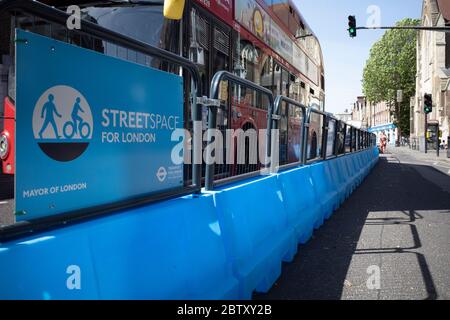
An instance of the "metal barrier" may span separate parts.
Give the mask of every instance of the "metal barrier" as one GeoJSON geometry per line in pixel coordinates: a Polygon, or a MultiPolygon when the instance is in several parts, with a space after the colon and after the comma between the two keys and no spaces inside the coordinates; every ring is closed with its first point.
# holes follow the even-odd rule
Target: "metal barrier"
{"type": "MultiPolygon", "coordinates": [[[[226,81],[234,85],[250,89],[268,98],[265,162],[266,167],[272,166],[274,161],[269,161],[275,152],[272,148],[272,128],[279,128],[278,123],[286,114],[281,115],[282,103],[288,104],[286,120],[290,121],[290,106],[294,106],[294,110],[300,110],[302,118],[299,122],[300,128],[296,137],[299,143],[299,157],[293,160],[287,156],[287,161],[281,168],[286,168],[304,164],[308,161],[315,161],[366,148],[365,144],[357,144],[356,136],[361,136],[361,132],[321,111],[307,107],[287,97],[278,96],[275,101],[270,90],[226,71],[220,71],[213,78],[210,89],[210,100],[202,96],[202,91],[199,72],[196,64],[187,59],[175,54],[112,31],[88,21],[82,20],[81,29],[69,31],[74,34],[87,35],[153,57],[182,68],[191,76],[191,97],[188,102],[193,121],[200,125],[193,125],[194,137],[202,134],[201,122],[202,118],[200,105],[209,106],[208,123],[209,129],[217,129],[217,111],[220,106],[219,95],[221,82],[226,81]],[[311,134],[311,116],[320,118],[315,139],[311,135],[311,146],[307,142],[311,134]],[[328,138],[329,123],[334,123],[334,133],[328,138]],[[312,158],[307,155],[308,150],[314,152],[317,157],[312,158]],[[335,140],[330,144],[332,150],[328,149],[328,140],[331,138],[335,140]],[[349,134],[345,133],[348,127],[349,134]]],[[[1,229],[1,235],[19,235],[29,231],[59,225],[68,221],[97,216],[117,210],[192,193],[199,193],[201,189],[202,171],[202,143],[193,138],[193,147],[192,184],[181,189],[152,195],[138,199],[83,210],[40,220],[35,220],[31,223],[18,224],[1,229]]],[[[0,3],[0,14],[6,13],[15,14],[20,13],[27,14],[53,24],[65,26],[69,15],[64,12],[35,1],[21,0],[5,0],[0,3]]],[[[216,163],[206,164],[205,190],[212,190],[215,186],[250,178],[261,174],[259,170],[221,179],[215,176],[216,163]]],[[[208,130],[208,144],[213,142],[212,130],[208,130]]],[[[294,111],[294,119],[298,112],[294,111]]],[[[289,129],[286,134],[289,136],[289,129]]]]}
{"type": "MultiPolygon", "coordinates": [[[[199,193],[201,189],[201,157],[201,147],[194,138],[193,147],[192,185],[185,186],[179,190],[149,195],[138,199],[129,200],[113,204],[109,204],[51,217],[33,220],[32,222],[17,223],[0,229],[0,235],[2,239],[14,237],[40,229],[47,228],[88,217],[91,218],[118,210],[193,193],[199,193]]],[[[191,76],[191,90],[188,104],[194,121],[201,123],[202,116],[197,97],[202,96],[202,89],[198,67],[191,61],[176,54],[153,46],[107,29],[86,20],[81,20],[81,29],[70,30],[73,34],[88,35],[146,55],[154,57],[182,68],[191,76]]],[[[65,26],[70,15],[64,12],[36,1],[22,0],[5,0],[0,2],[0,14],[7,14],[16,15],[20,13],[32,16],[53,24],[65,26]]],[[[202,131],[200,126],[194,126],[194,137],[198,130],[202,131]]]]}
{"type": "MultiPolygon", "coordinates": [[[[267,122],[266,146],[266,166],[270,166],[269,165],[267,160],[271,158],[271,137],[272,117],[274,102],[273,96],[271,91],[248,80],[244,79],[226,71],[219,71],[214,76],[211,83],[210,92],[210,97],[213,101],[219,99],[220,83],[223,81],[247,88],[264,95],[268,98],[269,102],[267,122]]],[[[214,186],[253,177],[259,175],[259,171],[251,172],[236,176],[227,177],[214,182],[215,170],[216,164],[206,164],[206,177],[205,186],[206,190],[213,190],[214,186]]],[[[211,103],[207,105],[209,106],[208,122],[208,137],[207,141],[210,145],[213,141],[212,129],[217,129],[217,118],[218,104],[211,103]]]]}
{"type": "MultiPolygon", "coordinates": [[[[304,142],[306,115],[307,115],[306,108],[304,105],[290,98],[278,95],[275,99],[274,110],[274,115],[277,115],[273,119],[273,123],[272,125],[273,129],[280,129],[279,124],[282,120],[283,116],[281,113],[283,103],[286,103],[287,107],[285,113],[287,112],[288,117],[287,122],[287,131],[286,133],[288,142],[290,134],[289,125],[291,121],[290,116],[291,112],[289,107],[294,106],[296,110],[300,109],[302,115],[300,123],[300,131],[299,129],[300,137],[297,137],[299,141],[299,147],[297,151],[299,154],[297,161],[290,161],[289,156],[289,142],[286,146],[286,161],[280,161],[279,168],[282,169],[286,169],[300,165],[304,163],[304,148],[305,140],[304,142]]],[[[283,152],[281,148],[282,143],[279,143],[280,149],[279,151],[272,148],[271,155],[278,151],[280,154],[279,159],[282,159],[281,152],[283,152]]],[[[298,111],[294,110],[294,119],[296,116],[298,111]]],[[[273,162],[272,164],[272,172],[275,170],[273,162]]],[[[279,136],[281,140],[281,133],[279,136]]],[[[296,121],[295,119],[292,121],[296,121]]]]}
{"type": "Polygon", "coordinates": [[[323,112],[309,107],[307,117],[307,121],[305,125],[305,151],[304,153],[305,157],[304,161],[305,163],[317,161],[325,159],[325,151],[327,126],[327,114],[323,112]],[[318,126],[315,128],[312,127],[312,117],[318,117],[319,121],[318,126]]]}

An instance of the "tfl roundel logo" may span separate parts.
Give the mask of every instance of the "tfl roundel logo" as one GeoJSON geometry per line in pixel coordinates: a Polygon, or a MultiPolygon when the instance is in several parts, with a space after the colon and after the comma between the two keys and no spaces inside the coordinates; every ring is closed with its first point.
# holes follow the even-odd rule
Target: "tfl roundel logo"
{"type": "Polygon", "coordinates": [[[83,154],[86,150],[92,137],[93,129],[93,119],[90,107],[83,95],[75,89],[69,86],[59,85],[50,88],[43,93],[38,100],[35,106],[33,114],[32,124],[34,136],[41,150],[49,157],[57,161],[66,162],[74,160],[83,154]]]}

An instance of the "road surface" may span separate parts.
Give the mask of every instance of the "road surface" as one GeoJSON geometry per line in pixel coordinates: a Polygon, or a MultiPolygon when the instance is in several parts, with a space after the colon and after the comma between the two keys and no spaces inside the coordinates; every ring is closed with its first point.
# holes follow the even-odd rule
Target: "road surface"
{"type": "Polygon", "coordinates": [[[294,262],[283,266],[282,276],[268,294],[255,294],[255,299],[381,299],[450,299],[450,177],[432,163],[413,152],[400,148],[391,150],[392,154],[383,155],[373,171],[351,197],[315,235],[309,243],[300,247],[294,262]]]}

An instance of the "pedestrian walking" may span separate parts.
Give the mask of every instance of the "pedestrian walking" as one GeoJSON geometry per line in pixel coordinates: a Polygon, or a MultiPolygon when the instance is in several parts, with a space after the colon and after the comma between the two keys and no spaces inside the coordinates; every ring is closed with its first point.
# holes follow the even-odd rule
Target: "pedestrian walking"
{"type": "Polygon", "coordinates": [[[384,154],[386,150],[387,138],[384,131],[382,131],[380,138],[380,149],[381,153],[383,153],[384,154]]]}

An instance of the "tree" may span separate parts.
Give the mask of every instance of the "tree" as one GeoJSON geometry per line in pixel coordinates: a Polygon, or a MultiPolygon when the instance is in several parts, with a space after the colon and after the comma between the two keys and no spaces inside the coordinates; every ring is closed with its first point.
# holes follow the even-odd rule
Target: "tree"
{"type": "MultiPolygon", "coordinates": [[[[410,99],[415,93],[416,65],[416,46],[417,34],[415,30],[398,30],[394,29],[386,32],[381,39],[372,46],[369,58],[364,69],[363,78],[363,91],[368,101],[372,103],[377,103],[383,101],[387,101],[388,105],[396,108],[394,112],[396,120],[395,123],[399,128],[402,135],[408,136],[410,131],[409,124],[410,126],[409,117],[410,117],[409,104],[410,99]],[[396,100],[397,90],[403,90],[403,102],[400,108],[397,107],[396,100]]],[[[407,18],[397,22],[396,26],[416,26],[420,25],[420,20],[407,18]]]]}

